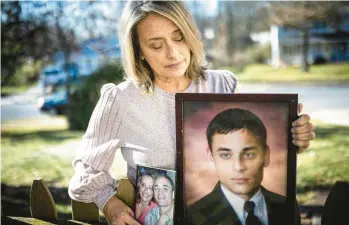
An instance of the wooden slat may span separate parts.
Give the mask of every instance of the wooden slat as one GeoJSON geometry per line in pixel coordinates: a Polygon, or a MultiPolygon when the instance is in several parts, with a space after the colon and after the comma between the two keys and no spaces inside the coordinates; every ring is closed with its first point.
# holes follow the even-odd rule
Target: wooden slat
{"type": "MultiPolygon", "coordinates": [[[[1,219],[1,224],[8,225],[8,224],[15,225],[30,225],[56,225],[54,224],[63,225],[92,225],[92,223],[86,223],[79,221],[72,220],[62,219],[56,221],[50,222],[43,220],[33,218],[23,217],[6,216],[2,216],[1,219]]],[[[99,222],[98,225],[108,225],[108,223],[106,222],[99,222]]]]}
{"type": "Polygon", "coordinates": [[[80,202],[73,200],[71,200],[72,206],[72,214],[73,220],[81,221],[91,223],[98,223],[99,221],[99,211],[97,206],[93,203],[86,203],[80,202]]]}
{"type": "Polygon", "coordinates": [[[135,192],[134,187],[130,181],[129,179],[121,179],[117,188],[117,192],[116,196],[121,200],[127,205],[131,208],[133,208],[135,201],[135,192]]]}
{"type": "Polygon", "coordinates": [[[57,213],[54,200],[48,188],[44,183],[42,179],[38,179],[34,180],[31,188],[30,197],[30,204],[31,216],[34,218],[46,220],[58,220],[57,213]]]}

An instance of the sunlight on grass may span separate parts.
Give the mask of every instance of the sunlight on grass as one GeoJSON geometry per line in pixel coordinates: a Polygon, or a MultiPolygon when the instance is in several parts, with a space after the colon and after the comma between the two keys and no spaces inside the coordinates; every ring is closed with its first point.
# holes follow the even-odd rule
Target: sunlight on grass
{"type": "Polygon", "coordinates": [[[315,202],[314,201],[315,196],[316,198],[316,193],[313,191],[308,191],[310,192],[306,192],[302,194],[297,194],[297,200],[299,204],[302,204],[307,203],[307,204],[315,202]]]}
{"type": "MultiPolygon", "coordinates": [[[[10,185],[31,185],[33,179],[40,177],[44,179],[49,183],[53,183],[57,186],[67,186],[69,180],[73,173],[73,169],[71,165],[74,154],[68,155],[53,154],[51,149],[59,146],[63,146],[72,141],[79,141],[83,134],[83,132],[67,130],[67,125],[63,118],[56,118],[50,121],[23,120],[3,125],[1,129],[1,142],[2,152],[1,165],[2,171],[1,182],[10,185]]],[[[75,153],[76,149],[71,149],[67,151],[74,151],[75,153]]]]}
{"type": "MultiPolygon", "coordinates": [[[[244,71],[236,73],[236,74],[241,82],[306,82],[325,82],[327,83],[332,81],[336,83],[349,82],[349,63],[341,63],[337,64],[311,65],[308,73],[303,73],[300,67],[274,68],[272,66],[261,64],[254,64],[246,66],[243,70],[244,71]]],[[[232,68],[229,70],[234,71],[234,69],[232,68]]]]}
{"type": "Polygon", "coordinates": [[[298,155],[297,162],[297,197],[301,198],[304,201],[311,201],[314,196],[310,193],[317,189],[328,189],[333,186],[337,180],[349,180],[349,127],[345,126],[318,124],[315,129],[315,132],[317,136],[316,140],[312,141],[311,146],[308,150],[303,153],[298,155]]]}
{"type": "Polygon", "coordinates": [[[19,94],[23,93],[32,87],[36,85],[37,85],[36,81],[34,84],[24,85],[9,86],[5,86],[1,87],[1,96],[3,96],[19,94]]]}

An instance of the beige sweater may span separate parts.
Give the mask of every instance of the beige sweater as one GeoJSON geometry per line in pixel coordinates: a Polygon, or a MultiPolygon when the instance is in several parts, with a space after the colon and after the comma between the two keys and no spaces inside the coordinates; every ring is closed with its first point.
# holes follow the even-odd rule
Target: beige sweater
{"type": "MultiPolygon", "coordinates": [[[[94,202],[101,210],[109,198],[115,194],[116,181],[110,173],[116,150],[121,149],[124,158],[128,164],[128,177],[135,185],[136,164],[140,164],[167,169],[175,169],[176,136],[175,121],[175,94],[167,92],[156,86],[152,95],[145,95],[132,82],[126,81],[116,86],[115,84],[105,84],[101,90],[101,96],[93,112],[86,132],[73,162],[75,173],[69,184],[69,194],[72,199],[83,202],[94,202]]],[[[191,93],[235,93],[238,79],[230,72],[221,70],[205,70],[206,80],[192,83],[184,92],[191,93]]]]}

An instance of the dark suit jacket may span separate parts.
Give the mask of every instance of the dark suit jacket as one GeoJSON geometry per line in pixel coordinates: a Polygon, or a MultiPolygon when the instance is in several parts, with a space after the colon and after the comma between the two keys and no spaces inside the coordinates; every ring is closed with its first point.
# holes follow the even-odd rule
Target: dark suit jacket
{"type": "MultiPolygon", "coordinates": [[[[222,191],[220,182],[218,182],[213,191],[192,205],[187,209],[187,224],[194,225],[241,225],[239,218],[222,191]]],[[[267,208],[269,225],[284,225],[286,221],[285,220],[285,211],[287,212],[285,205],[285,197],[269,191],[262,187],[261,186],[262,195],[263,193],[266,202],[267,208]]],[[[300,218],[299,211],[297,205],[295,215],[296,213],[296,224],[300,224],[300,218]]]]}

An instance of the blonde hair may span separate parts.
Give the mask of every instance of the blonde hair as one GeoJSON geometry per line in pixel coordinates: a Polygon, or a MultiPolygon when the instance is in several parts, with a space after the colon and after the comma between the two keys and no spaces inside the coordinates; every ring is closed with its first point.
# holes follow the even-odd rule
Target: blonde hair
{"type": "Polygon", "coordinates": [[[141,20],[142,20],[152,13],[157,13],[169,19],[175,23],[182,32],[185,40],[191,52],[191,58],[187,69],[184,75],[193,81],[197,81],[200,79],[204,79],[204,67],[207,65],[199,31],[194,20],[183,3],[178,1],[130,1],[125,7],[122,14],[120,24],[120,43],[122,55],[122,62],[127,78],[133,80],[137,86],[142,88],[147,93],[152,93],[154,76],[149,65],[146,61],[142,61],[140,55],[140,50],[137,32],[137,26],[141,20]]]}

